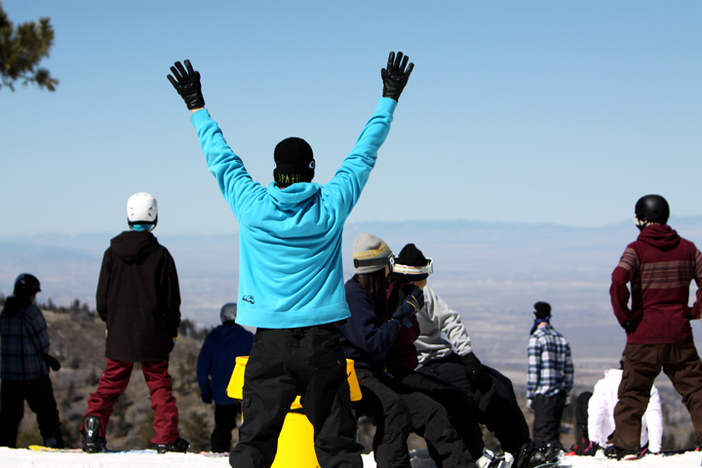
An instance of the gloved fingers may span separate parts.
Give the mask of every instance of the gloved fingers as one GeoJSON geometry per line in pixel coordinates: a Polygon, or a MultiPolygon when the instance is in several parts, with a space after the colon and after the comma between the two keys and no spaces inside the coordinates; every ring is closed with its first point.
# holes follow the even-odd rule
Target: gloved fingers
{"type": "Polygon", "coordinates": [[[170,75],[167,75],[168,80],[170,81],[174,88],[179,89],[180,86],[176,80],[169,74],[170,75]]]}
{"type": "Polygon", "coordinates": [[[190,61],[187,58],[184,62],[184,63],[187,68],[188,75],[195,75],[196,72],[194,70],[192,66],[190,61]]]}

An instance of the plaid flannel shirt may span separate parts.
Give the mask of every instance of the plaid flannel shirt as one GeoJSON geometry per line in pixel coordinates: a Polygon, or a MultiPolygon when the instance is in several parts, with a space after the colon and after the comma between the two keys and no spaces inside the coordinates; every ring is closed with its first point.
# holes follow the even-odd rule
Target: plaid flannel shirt
{"type": "Polygon", "coordinates": [[[50,345],[49,335],[45,319],[39,308],[33,304],[28,304],[15,313],[9,314],[4,309],[0,317],[1,355],[2,363],[0,374],[1,380],[20,381],[29,381],[48,376],[48,370],[42,356],[48,353],[50,345]]]}
{"type": "Polygon", "coordinates": [[[527,398],[532,399],[536,393],[546,396],[553,396],[562,391],[569,395],[573,387],[574,372],[570,347],[568,340],[550,325],[546,325],[538,328],[529,338],[528,351],[527,398]]]}

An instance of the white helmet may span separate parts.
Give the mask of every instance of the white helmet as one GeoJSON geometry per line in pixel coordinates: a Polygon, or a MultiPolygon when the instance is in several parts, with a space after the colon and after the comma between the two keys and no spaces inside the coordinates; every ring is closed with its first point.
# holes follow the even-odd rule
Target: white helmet
{"type": "Polygon", "coordinates": [[[133,194],[128,200],[127,207],[128,224],[131,226],[135,224],[151,224],[155,226],[158,220],[158,205],[156,199],[148,193],[142,192],[133,194]]]}

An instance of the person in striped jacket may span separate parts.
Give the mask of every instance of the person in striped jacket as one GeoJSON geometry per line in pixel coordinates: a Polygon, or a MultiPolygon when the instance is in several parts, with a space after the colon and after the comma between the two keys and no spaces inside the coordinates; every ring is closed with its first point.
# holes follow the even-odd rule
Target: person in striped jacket
{"type": "Polygon", "coordinates": [[[648,195],[640,198],[635,207],[635,223],[641,232],[636,241],[628,245],[612,275],[610,293],[614,314],[627,335],[622,382],[618,390],[619,401],[615,407],[614,416],[616,428],[609,441],[614,444],[605,451],[607,456],[618,459],[636,457],[640,452],[641,417],[646,410],[653,382],[662,369],[682,396],[683,402],[691,414],[697,445],[702,447],[702,364],[694,343],[690,320],[699,319],[702,306],[702,255],[693,243],[681,237],[667,223],[670,211],[667,201],[659,195],[648,195]],[[692,308],[688,306],[690,282],[694,280],[697,285],[696,301],[692,308]]]}

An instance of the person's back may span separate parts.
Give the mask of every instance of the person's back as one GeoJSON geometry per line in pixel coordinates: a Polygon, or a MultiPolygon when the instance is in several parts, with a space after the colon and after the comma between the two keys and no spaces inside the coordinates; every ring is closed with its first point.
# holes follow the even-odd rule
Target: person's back
{"type": "Polygon", "coordinates": [[[230,455],[230,465],[238,467],[266,467],[272,465],[285,414],[297,395],[301,395],[302,404],[313,427],[316,452],[321,466],[360,466],[360,445],[355,442],[355,427],[346,377],[346,364],[335,324],[350,316],[344,293],[341,251],[341,237],[344,221],[357,201],[375,163],[378,151],[387,136],[397,102],[413,68],[404,54],[391,52],[386,69],[381,70],[383,96],[353,149],[330,182],[322,186],[313,183],[315,163],[311,148],[300,138],[287,138],[278,144],[274,152],[274,182],[265,188],[252,180],[241,159],[231,149],[205,107],[199,75],[188,61],[175,63],[168,78],[187,106],[209,169],[239,223],[240,257],[238,301],[238,323],[257,328],[256,338],[246,369],[243,397],[246,402],[239,442],[230,455]]]}
{"type": "Polygon", "coordinates": [[[230,452],[231,447],[232,431],[236,426],[236,419],[241,410],[240,403],[228,396],[226,390],[236,365],[236,358],[240,356],[248,356],[252,349],[254,338],[253,334],[234,322],[237,316],[237,303],[228,303],[223,305],[220,311],[220,319],[222,323],[209,333],[205,339],[198,356],[196,371],[202,400],[205,404],[215,403],[214,416],[215,426],[210,438],[212,452],[230,452]]]}
{"type": "Polygon", "coordinates": [[[623,377],[618,391],[619,399],[614,412],[615,430],[608,442],[613,444],[606,449],[606,456],[619,459],[638,456],[641,452],[640,438],[642,417],[647,407],[653,382],[662,369],[674,384],[691,416],[697,445],[702,447],[702,363],[695,347],[690,320],[699,319],[702,306],[702,253],[690,242],[679,236],[668,224],[670,208],[666,200],[659,195],[646,195],[638,200],[635,206],[635,223],[640,232],[636,241],[628,245],[612,274],[610,293],[614,315],[628,337],[624,354],[623,377]],[[690,282],[694,280],[697,286],[696,303],[688,308],[690,282]]]}
{"type": "Polygon", "coordinates": [[[97,390],[90,394],[86,411],[80,428],[83,451],[90,453],[106,451],[106,430],[117,398],[126,390],[135,362],[139,362],[149,390],[154,411],[154,436],[151,440],[160,454],[169,451],[185,452],[190,444],[179,436],[177,403],[172,393],[171,377],[168,372],[169,355],[176,341],[180,322],[180,296],[178,276],[174,260],[166,248],[160,245],[151,232],[158,224],[158,205],[153,195],[138,191],[127,200],[127,218],[130,229],[111,239],[110,246],[104,253],[96,293],[96,306],[98,314],[106,324],[106,351],[107,365],[100,377],[97,390]]]}
{"type": "Polygon", "coordinates": [[[19,275],[15,281],[13,295],[7,298],[0,314],[1,359],[0,386],[0,446],[16,447],[18,428],[24,414],[25,401],[36,415],[40,432],[46,446],[60,448],[64,446],[58,411],[49,374],[49,367],[53,370],[60,370],[60,363],[49,355],[50,341],[46,321],[41,311],[34,303],[37,293],[41,291],[39,280],[33,275],[25,273],[19,275]]]}

